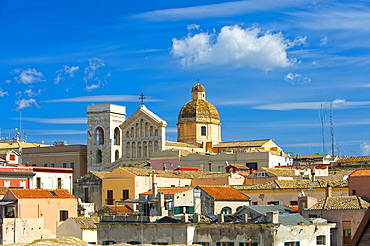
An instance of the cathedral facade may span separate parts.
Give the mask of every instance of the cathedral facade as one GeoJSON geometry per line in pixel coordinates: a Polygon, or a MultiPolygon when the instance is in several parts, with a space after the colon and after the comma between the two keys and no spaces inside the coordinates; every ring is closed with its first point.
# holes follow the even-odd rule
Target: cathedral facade
{"type": "Polygon", "coordinates": [[[165,130],[167,123],[148,109],[143,103],[130,117],[126,119],[126,107],[112,104],[94,105],[89,105],[87,110],[88,124],[87,134],[88,156],[88,171],[108,171],[120,166],[132,166],[149,161],[151,153],[162,150],[171,149],[188,149],[192,152],[205,152],[205,142],[217,143],[221,141],[221,127],[219,115],[216,108],[212,104],[205,100],[205,90],[202,85],[198,84],[192,88],[192,100],[185,104],[180,111],[178,119],[178,142],[170,142],[165,139],[166,134],[165,130]]]}

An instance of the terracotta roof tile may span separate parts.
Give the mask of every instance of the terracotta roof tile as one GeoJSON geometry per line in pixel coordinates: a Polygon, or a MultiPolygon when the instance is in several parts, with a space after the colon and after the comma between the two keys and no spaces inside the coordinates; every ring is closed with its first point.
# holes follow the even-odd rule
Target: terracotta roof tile
{"type": "Polygon", "coordinates": [[[118,206],[112,205],[106,205],[94,213],[91,217],[103,216],[107,216],[116,215],[117,212],[117,215],[124,215],[133,214],[138,214],[129,207],[125,205],[116,205],[118,206]]]}
{"type": "MultiPolygon", "coordinates": [[[[174,194],[178,193],[192,189],[194,188],[190,187],[185,187],[187,188],[182,187],[176,188],[177,187],[173,187],[169,188],[158,188],[157,190],[159,194],[160,192],[165,194],[166,195],[170,194],[174,194]]],[[[149,191],[141,193],[139,194],[142,195],[150,195],[154,192],[151,190],[149,190],[149,191]]]]}
{"type": "Polygon", "coordinates": [[[340,196],[338,197],[329,197],[319,200],[314,206],[309,209],[312,210],[334,210],[353,209],[366,209],[370,207],[370,203],[365,198],[354,196],[340,196]]]}
{"type": "Polygon", "coordinates": [[[53,190],[41,189],[10,189],[10,190],[14,195],[16,197],[19,199],[75,199],[70,193],[68,190],[57,189],[53,190]]]}
{"type": "Polygon", "coordinates": [[[198,186],[211,196],[217,201],[247,201],[251,199],[249,197],[230,186],[216,186],[200,185],[198,186]]]}
{"type": "Polygon", "coordinates": [[[370,169],[365,169],[361,170],[357,170],[350,174],[349,177],[353,177],[366,176],[370,176],[370,169]]]}
{"type": "Polygon", "coordinates": [[[4,195],[8,192],[8,188],[4,187],[0,187],[0,195],[4,195]]]}
{"type": "Polygon", "coordinates": [[[348,157],[342,157],[337,160],[337,163],[350,162],[369,162],[370,160],[370,156],[352,156],[348,157]]]}
{"type": "Polygon", "coordinates": [[[277,189],[299,189],[312,187],[313,188],[323,188],[327,187],[327,183],[330,183],[331,187],[335,188],[336,187],[348,187],[348,182],[345,180],[336,180],[332,181],[320,180],[313,181],[309,180],[274,180],[264,184],[241,185],[234,186],[232,186],[238,190],[254,190],[277,189]]]}
{"type": "Polygon", "coordinates": [[[102,178],[107,174],[110,172],[106,172],[100,171],[101,172],[97,171],[90,171],[92,174],[100,178],[102,178]]]}
{"type": "Polygon", "coordinates": [[[262,147],[262,146],[270,141],[273,141],[270,139],[264,139],[262,140],[257,140],[241,141],[223,142],[213,145],[214,148],[224,148],[229,147],[227,148],[234,147],[262,147]]]}
{"type": "Polygon", "coordinates": [[[70,218],[82,229],[97,229],[95,223],[99,223],[99,217],[72,217],[74,218],[70,218]]]}

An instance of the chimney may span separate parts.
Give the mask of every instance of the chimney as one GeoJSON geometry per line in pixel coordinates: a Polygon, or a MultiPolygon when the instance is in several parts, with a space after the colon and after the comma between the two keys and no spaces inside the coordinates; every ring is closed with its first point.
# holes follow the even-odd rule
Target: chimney
{"type": "Polygon", "coordinates": [[[156,175],[154,172],[152,175],[152,193],[153,191],[152,199],[158,198],[157,197],[157,192],[158,194],[157,190],[156,175]]]}
{"type": "Polygon", "coordinates": [[[248,221],[248,214],[242,214],[242,221],[240,222],[244,223],[247,223],[248,221]]]}
{"type": "Polygon", "coordinates": [[[189,215],[188,214],[184,214],[182,217],[182,222],[187,223],[189,222],[189,215]]]}
{"type": "Polygon", "coordinates": [[[266,222],[271,223],[279,223],[278,219],[279,217],[279,212],[277,211],[271,212],[273,211],[270,211],[266,213],[266,222]]]}
{"type": "Polygon", "coordinates": [[[312,172],[311,177],[311,178],[314,183],[315,179],[315,170],[311,170],[311,174],[312,172]]]}
{"type": "Polygon", "coordinates": [[[200,214],[196,213],[194,213],[193,216],[193,223],[200,223],[200,214]]]}
{"type": "Polygon", "coordinates": [[[160,214],[161,216],[165,216],[165,214],[164,214],[166,210],[165,211],[164,199],[165,201],[164,197],[164,193],[162,192],[161,191],[158,195],[158,199],[160,214]]]}
{"type": "Polygon", "coordinates": [[[224,214],[218,214],[218,223],[224,223],[224,214]]]}
{"type": "Polygon", "coordinates": [[[332,187],[331,187],[329,182],[328,181],[327,186],[325,189],[325,197],[331,197],[332,195],[332,187]]]}

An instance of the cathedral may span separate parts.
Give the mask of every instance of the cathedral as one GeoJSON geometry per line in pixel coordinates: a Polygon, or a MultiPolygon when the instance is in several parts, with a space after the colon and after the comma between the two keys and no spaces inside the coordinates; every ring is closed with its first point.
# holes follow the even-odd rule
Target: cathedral
{"type": "Polygon", "coordinates": [[[156,151],[176,149],[188,150],[191,154],[192,152],[205,153],[208,146],[221,142],[221,126],[219,114],[215,106],[206,100],[205,88],[198,83],[193,87],[191,92],[192,100],[185,104],[180,111],[178,118],[177,128],[178,138],[177,142],[166,141],[165,136],[167,123],[162,119],[146,108],[143,103],[131,116],[126,119],[126,107],[112,104],[93,105],[89,105],[87,109],[88,123],[87,135],[88,161],[88,171],[107,171],[112,170],[120,166],[132,166],[147,162],[151,154],[156,151]]]}

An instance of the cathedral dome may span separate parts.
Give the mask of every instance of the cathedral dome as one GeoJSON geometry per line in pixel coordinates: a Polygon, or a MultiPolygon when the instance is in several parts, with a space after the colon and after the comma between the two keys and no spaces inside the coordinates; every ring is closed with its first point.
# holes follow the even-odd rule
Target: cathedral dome
{"type": "Polygon", "coordinates": [[[197,83],[194,87],[193,85],[192,92],[205,92],[205,88],[203,86],[198,83],[198,85],[197,83]]]}
{"type": "MultiPolygon", "coordinates": [[[[220,118],[217,110],[214,105],[205,100],[198,99],[200,100],[192,100],[185,104],[182,108],[179,114],[178,119],[178,123],[198,122],[211,123],[220,123],[220,118]]],[[[203,86],[199,85],[203,90],[205,90],[203,86]]],[[[192,88],[194,89],[197,85],[192,88]]]]}

